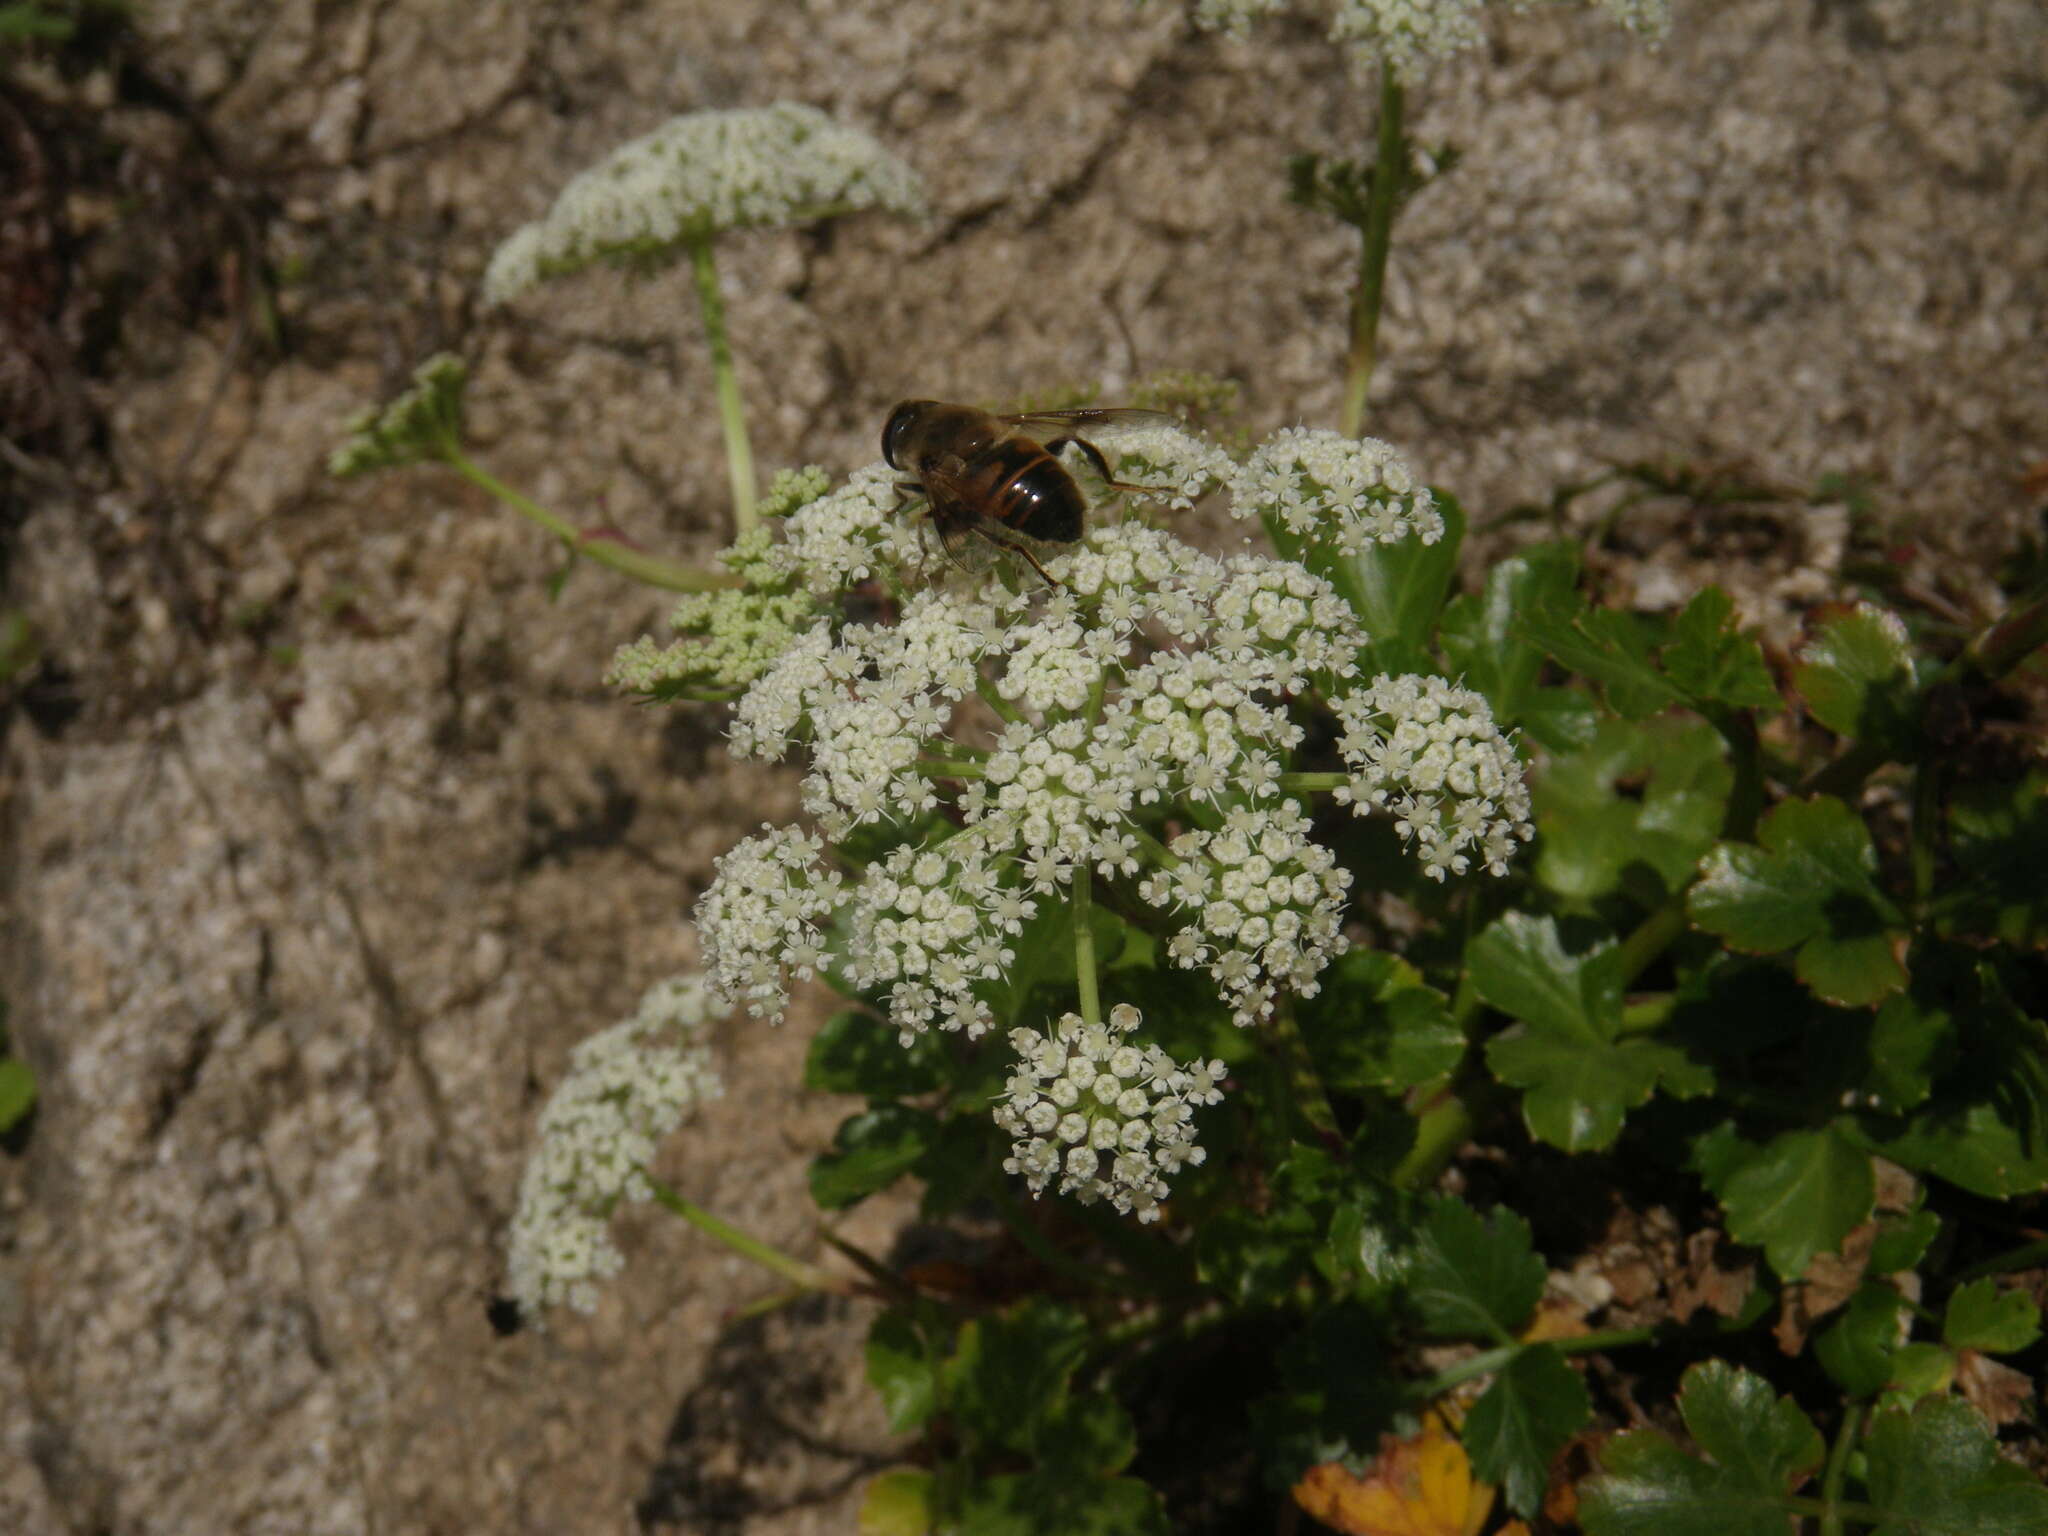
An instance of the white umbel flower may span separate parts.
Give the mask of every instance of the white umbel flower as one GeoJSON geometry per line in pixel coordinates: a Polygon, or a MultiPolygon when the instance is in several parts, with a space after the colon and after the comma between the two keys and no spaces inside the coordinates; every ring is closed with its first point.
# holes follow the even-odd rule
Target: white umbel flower
{"type": "Polygon", "coordinates": [[[1346,732],[1337,745],[1353,776],[1334,796],[1361,814],[1376,808],[1391,814],[1404,841],[1412,844],[1426,874],[1440,882],[1450,874],[1465,874],[1475,861],[1497,876],[1507,874],[1507,862],[1519,845],[1533,838],[1529,795],[1513,743],[1499,731],[1484,696],[1438,678],[1381,674],[1368,686],[1332,700],[1332,708],[1346,732]]]}
{"type": "Polygon", "coordinates": [[[746,1005],[751,1013],[779,1023],[787,1007],[789,976],[808,980],[824,961],[824,928],[845,898],[843,877],[819,863],[823,840],[798,828],[765,826],[762,834],[744,840],[716,861],[716,877],[697,904],[695,916],[704,946],[710,984],[719,996],[746,1005]]]}
{"type": "Polygon", "coordinates": [[[721,231],[760,225],[791,225],[865,209],[885,209],[921,217],[926,207],[916,173],[867,134],[806,105],[782,103],[767,108],[703,112],[680,116],[618,149],[571,180],[542,219],[521,228],[499,246],[487,269],[483,289],[487,305],[502,304],[544,280],[602,261],[625,265],[663,261],[688,242],[705,240],[721,231]]]}
{"type": "MultiPolygon", "coordinates": [[[[1434,62],[1477,47],[1484,41],[1483,17],[1490,0],[1336,0],[1329,33],[1334,41],[1351,45],[1367,60],[1386,60],[1404,80],[1415,80],[1434,62]]],[[[1254,21],[1287,8],[1285,0],[1193,0],[1192,15],[1198,26],[1244,36],[1254,21]]],[[[1669,30],[1671,0],[1590,0],[1630,30],[1655,41],[1669,30]]],[[[1523,11],[1558,0],[1502,0],[1490,8],[1523,11]]]]}
{"type": "Polygon", "coordinates": [[[1221,1102],[1222,1061],[1176,1063],[1156,1044],[1141,1048],[1128,1040],[1142,1022],[1138,1008],[1122,1003],[1111,1010],[1107,1024],[1087,1025],[1078,1014],[1065,1014],[1047,1035],[1026,1027],[1013,1030],[1008,1038],[1019,1057],[993,1118],[1014,1140],[1004,1171],[1023,1176],[1035,1197],[1057,1176],[1060,1190],[1085,1204],[1104,1199],[1121,1213],[1154,1222],[1169,1191],[1168,1178],[1181,1168],[1202,1163],[1206,1152],[1195,1142],[1193,1107],[1221,1102]]]}
{"type": "Polygon", "coordinates": [[[1356,555],[1369,544],[1395,542],[1412,535],[1431,545],[1443,536],[1444,524],[1428,488],[1419,484],[1404,455],[1391,445],[1372,438],[1351,438],[1324,429],[1286,428],[1258,446],[1231,478],[1234,516],[1271,513],[1292,535],[1321,538],[1346,555],[1356,555]]]}
{"type": "Polygon", "coordinates": [[[528,1164],[508,1241],[507,1292],[529,1318],[560,1302],[587,1313],[594,1308],[598,1283],[622,1268],[623,1256],[610,1236],[610,1217],[621,1200],[647,1199],[652,1193],[645,1172],[662,1138],[675,1129],[693,1106],[722,1092],[703,1035],[709,1023],[730,1013],[695,976],[662,981],[646,992],[634,1016],[587,1039],[572,1052],[569,1071],[540,1117],[540,1142],[528,1164]]]}

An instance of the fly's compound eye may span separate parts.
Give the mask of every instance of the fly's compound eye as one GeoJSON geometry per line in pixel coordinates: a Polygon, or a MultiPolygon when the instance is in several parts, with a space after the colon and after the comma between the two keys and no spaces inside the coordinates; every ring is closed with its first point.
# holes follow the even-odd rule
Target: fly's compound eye
{"type": "Polygon", "coordinates": [[[918,415],[922,402],[908,401],[897,406],[887,420],[882,431],[881,444],[884,459],[893,468],[903,469],[909,467],[900,459],[899,454],[918,415]]]}

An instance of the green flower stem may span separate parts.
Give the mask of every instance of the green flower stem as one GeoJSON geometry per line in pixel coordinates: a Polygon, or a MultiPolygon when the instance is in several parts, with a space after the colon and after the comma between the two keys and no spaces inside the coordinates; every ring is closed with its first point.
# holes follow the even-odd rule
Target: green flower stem
{"type": "Polygon", "coordinates": [[[1485,1094],[1489,1085],[1482,1075],[1476,1075],[1430,1105],[1417,1116],[1415,1140],[1409,1151],[1401,1158],[1389,1175],[1390,1184],[1399,1189],[1416,1190],[1432,1185],[1462,1145],[1469,1139],[1476,1123],[1475,1101],[1485,1094]]]}
{"type": "Polygon", "coordinates": [[[1874,1526],[1886,1523],[1887,1512],[1875,1505],[1864,1501],[1834,1500],[1787,1495],[1782,1502],[1787,1513],[1817,1517],[1824,1522],[1833,1516],[1838,1523],[1832,1528],[1823,1525],[1823,1531],[1843,1529],[1840,1522],[1852,1521],[1861,1526],[1874,1526]]]}
{"type": "Polygon", "coordinates": [[[1007,723],[1017,723],[1023,718],[1017,709],[997,691],[992,683],[985,677],[977,677],[977,694],[996,715],[1007,723]]]}
{"type": "Polygon", "coordinates": [[[1958,1285],[1986,1276],[2033,1268],[2048,1262],[2048,1239],[2023,1245],[1955,1272],[1949,1278],[1958,1285]]]}
{"type": "Polygon", "coordinates": [[[525,497],[476,465],[451,444],[446,450],[448,467],[561,541],[570,552],[652,586],[680,592],[704,592],[743,586],[741,578],[730,572],[707,571],[644,553],[616,540],[584,536],[563,519],[525,497]]]}
{"type": "Polygon", "coordinates": [[[1322,1138],[1341,1138],[1337,1118],[1292,1011],[1283,1001],[1263,1024],[1262,1030],[1277,1049],[1279,1058],[1285,1067],[1291,1100],[1307,1124],[1322,1138]]]}
{"type": "MultiPolygon", "coordinates": [[[[1503,1369],[1520,1353],[1537,1345],[1527,1342],[1515,1342],[1482,1352],[1408,1387],[1405,1392],[1410,1401],[1423,1402],[1433,1401],[1465,1382],[1503,1369]]],[[[1566,1355],[1594,1353],[1651,1342],[1664,1330],[1661,1324],[1634,1328],[1598,1331],[1579,1336],[1544,1341],[1566,1355]]]]}
{"type": "Polygon", "coordinates": [[[985,776],[986,768],[980,763],[956,758],[921,757],[914,764],[915,770],[928,777],[944,779],[979,779],[985,776]]]}
{"type": "Polygon", "coordinates": [[[1143,828],[1133,825],[1130,830],[1150,860],[1165,869],[1177,869],[1184,861],[1143,828]]]}
{"type": "Polygon", "coordinates": [[[804,1291],[852,1295],[856,1287],[848,1280],[794,1258],[731,1225],[689,1201],[650,1174],[647,1179],[656,1201],[737,1253],[787,1279],[804,1291]]]}
{"type": "Polygon", "coordinates": [[[1735,774],[1722,825],[1722,838],[1739,841],[1752,840],[1764,806],[1764,765],[1760,739],[1753,714],[1746,710],[1737,711],[1715,708],[1703,712],[1730,749],[1735,774]]]}
{"type": "Polygon", "coordinates": [[[744,536],[756,526],[757,484],[743,407],[727,333],[721,296],[709,235],[690,239],[689,246],[704,330],[711,351],[734,506],[735,536],[744,536]]]}
{"type": "Polygon", "coordinates": [[[1097,983],[1095,944],[1092,925],[1092,870],[1084,863],[1076,866],[1073,873],[1072,896],[1076,974],[1081,1016],[1087,1025],[1097,1025],[1103,1021],[1097,983]]]}
{"type": "Polygon", "coordinates": [[[1985,629],[1967,648],[1957,662],[1995,681],[2048,643],[2048,595],[2043,595],[1985,629]]]}
{"type": "Polygon", "coordinates": [[[1394,218],[1408,175],[1403,129],[1404,91],[1391,65],[1382,60],[1376,158],[1371,179],[1357,287],[1351,309],[1351,337],[1340,429],[1347,438],[1359,436],[1363,424],[1366,399],[1377,357],[1377,331],[1383,302],[1385,274],[1394,218]]]}
{"type": "Polygon", "coordinates": [[[1327,792],[1349,784],[1351,778],[1350,774],[1331,772],[1303,772],[1283,772],[1278,779],[1278,786],[1282,792],[1293,794],[1327,792]]]}
{"type": "Polygon", "coordinates": [[[1625,988],[1639,976],[1685,931],[1686,915],[1683,897],[1676,897],[1644,919],[1622,942],[1622,984],[1625,988]]]}

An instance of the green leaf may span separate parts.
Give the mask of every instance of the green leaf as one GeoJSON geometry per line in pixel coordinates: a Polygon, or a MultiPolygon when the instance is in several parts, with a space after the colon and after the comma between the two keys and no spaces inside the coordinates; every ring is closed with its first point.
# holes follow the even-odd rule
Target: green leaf
{"type": "Polygon", "coordinates": [[[1457,598],[1445,610],[1437,638],[1454,672],[1489,701],[1496,721],[1504,727],[1519,725],[1536,704],[1544,652],[1516,634],[1516,615],[1546,597],[1568,603],[1578,575],[1578,545],[1561,541],[1528,548],[1489,567],[1482,592],[1457,598]]]}
{"type": "Polygon", "coordinates": [[[1069,1378],[1086,1351],[1089,1327],[1079,1312],[1035,1297],[1009,1312],[975,1319],[962,1326],[953,1356],[941,1366],[942,1393],[959,1431],[972,1447],[1035,1454],[1039,1435],[1066,1407],[1069,1378]]]}
{"type": "Polygon", "coordinates": [[[1868,1271],[1878,1275],[1890,1274],[1917,1268],[1941,1226],[1941,1219],[1934,1211],[1923,1209],[1908,1215],[1882,1218],[1869,1255],[1868,1271]]]}
{"type": "Polygon", "coordinates": [[[897,1029],[866,1013],[848,1009],[832,1016],[813,1038],[807,1052],[802,1086],[813,1091],[864,1095],[873,1098],[892,1098],[933,1091],[940,1085],[944,1046],[936,1033],[927,1033],[906,1049],[899,1041],[897,1029]]]}
{"type": "Polygon", "coordinates": [[[881,1313],[871,1326],[865,1352],[867,1378],[881,1399],[891,1433],[908,1434],[918,1431],[931,1418],[936,1406],[937,1374],[923,1335],[912,1319],[900,1312],[892,1311],[881,1313]]]}
{"type": "Polygon", "coordinates": [[[2048,949],[2048,883],[2041,874],[2048,866],[2048,772],[2037,770],[2016,781],[1971,785],[1956,792],[1948,817],[1957,877],[1937,894],[1932,908],[1941,933],[1994,938],[2023,949],[2048,949]]]}
{"type": "Polygon", "coordinates": [[[16,1058],[0,1058],[0,1134],[4,1134],[25,1118],[33,1107],[37,1096],[37,1084],[33,1073],[26,1063],[16,1058]]]}
{"type": "Polygon", "coordinates": [[[1662,1081],[1681,1096],[1703,1091],[1711,1079],[1678,1049],[1647,1037],[1617,1038],[1622,1021],[1620,951],[1607,943],[1575,956],[1565,952],[1554,920],[1510,912],[1481,933],[1468,949],[1468,973],[1482,1000],[1523,1022],[1521,1027],[1495,1037],[1487,1046],[1487,1064],[1499,1080],[1525,1090],[1523,1113],[1533,1135],[1569,1152],[1605,1148],[1618,1134],[1628,1109],[1644,1104],[1662,1081]]]}
{"type": "Polygon", "coordinates": [[[1867,603],[1822,625],[1793,672],[1793,681],[1813,716],[1838,734],[1877,746],[1893,756],[1912,756],[1917,738],[1918,699],[1911,646],[1902,623],[1888,611],[1867,603]]]}
{"type": "Polygon", "coordinates": [[[936,1481],[931,1473],[913,1468],[891,1468],[868,1480],[857,1517],[856,1536],[929,1536],[937,1524],[936,1481]]]}
{"type": "Polygon", "coordinates": [[[1522,1350],[1473,1405],[1459,1433],[1477,1478],[1503,1488],[1510,1506],[1521,1514],[1534,1515],[1541,1509],[1552,1459],[1590,1419],[1590,1399],[1585,1385],[1554,1344],[1543,1343],[1522,1350]]]}
{"type": "Polygon", "coordinates": [[[1542,1290],[1546,1272],[1542,1259],[1534,1253],[1528,1223],[1512,1210],[1496,1209],[1490,1225],[1461,1200],[1446,1198],[1433,1202],[1425,1218],[1410,1271],[1407,1294],[1427,1329],[1438,1336],[1479,1338],[1501,1343],[1510,1342],[1526,1322],[1542,1290]]]}
{"type": "Polygon", "coordinates": [[[1815,1254],[1838,1251],[1848,1232],[1869,1216],[1876,1192],[1870,1153],[1837,1121],[1822,1129],[1785,1132],[1760,1148],[1724,1133],[1696,1151],[1695,1165],[1724,1206],[1730,1236],[1739,1242],[1762,1247],[1773,1270],[1786,1280],[1799,1277],[1815,1254]]]}
{"type": "Polygon", "coordinates": [[[1876,1136],[1877,1151],[1914,1171],[1933,1174],[1976,1194],[2002,1199],[2048,1189],[2048,1030],[2023,1014],[1992,987],[1982,987],[1969,1006],[1956,1013],[1955,1064],[1900,1131],[1876,1136]]]}
{"type": "Polygon", "coordinates": [[[1825,1371],[1853,1398],[1873,1397],[1891,1381],[1893,1355],[1902,1342],[1897,1324],[1905,1303],[1899,1293],[1882,1284],[1865,1284],[1851,1297],[1847,1306],[1815,1339],[1815,1353],[1825,1371]]]}
{"type": "Polygon", "coordinates": [[[1782,702],[1757,640],[1732,628],[1733,601],[1721,588],[1711,586],[1700,591],[1674,621],[1672,639],[1661,658],[1672,682],[1685,691],[1696,705],[1720,704],[1735,709],[1776,710],[1782,702]]]}
{"type": "Polygon", "coordinates": [[[1545,764],[1532,794],[1540,836],[1535,870],[1538,881],[1569,901],[1583,904],[1624,888],[1625,877],[1641,871],[1631,891],[1647,904],[1658,904],[1691,881],[1698,860],[1712,846],[1722,822],[1733,776],[1720,735],[1699,719],[1671,715],[1637,724],[1611,717],[1601,722],[1593,742],[1581,751],[1555,756],[1545,764]]]}
{"type": "Polygon", "coordinates": [[[2018,1290],[2001,1290],[1994,1278],[1986,1278],[1959,1286],[1950,1299],[1943,1325],[1943,1340],[1952,1347],[1974,1349],[1984,1353],[2005,1354],[2025,1349],[2041,1336],[2040,1310],[2028,1295],[2018,1290]]]}
{"type": "Polygon", "coordinates": [[[1450,1015],[1445,995],[1423,983],[1420,972],[1404,960],[1382,951],[1354,947],[1325,972],[1319,994],[1298,1004],[1297,1015],[1302,1034],[1326,1088],[1352,1093],[1367,1088],[1405,1090],[1446,1075],[1456,1068],[1466,1052],[1465,1035],[1450,1015]]]}
{"type": "Polygon", "coordinates": [[[1573,597],[1544,590],[1533,595],[1529,607],[1517,616],[1516,633],[1554,658],[1560,665],[1600,685],[1608,704],[1630,720],[1643,718],[1685,700],[1683,692],[1663,674],[1653,658],[1654,627],[1635,615],[1588,606],[1573,597]]]}
{"type": "Polygon", "coordinates": [[[813,1159],[808,1176],[813,1200],[824,1210],[840,1210],[894,1183],[922,1157],[938,1130],[938,1121],[929,1114],[900,1105],[882,1105],[843,1121],[835,1136],[834,1148],[813,1159]]]}
{"type": "Polygon", "coordinates": [[[1876,1415],[1866,1441],[1868,1499],[1884,1516],[1873,1536],[2038,1536],[2048,1529],[2048,1491],[2023,1468],[2000,1457],[1994,1437],[1971,1408],[1953,1398],[1929,1398],[1910,1412],[1888,1411],[1876,1415]]]}
{"type": "Polygon", "coordinates": [[[1869,1006],[1903,987],[1908,976],[1900,957],[1906,942],[1903,918],[1875,884],[1876,857],[1866,826],[1845,803],[1819,795],[1810,800],[1787,800],[1766,816],[1758,831],[1761,845],[1721,843],[1701,862],[1701,877],[1687,897],[1692,921],[1745,953],[1770,954],[1798,945],[1794,970],[1820,997],[1847,1006],[1869,1006]]]}
{"type": "Polygon", "coordinates": [[[1944,1346],[1927,1341],[1903,1345],[1893,1353],[1890,1388],[1883,1401],[1886,1406],[1910,1407],[1913,1402],[1931,1394],[1946,1393],[1953,1383],[1956,1361],[1954,1354],[1944,1346]]]}
{"type": "Polygon", "coordinates": [[[948,1528],[958,1536],[1167,1536],[1169,1528],[1158,1493],[1133,1478],[1076,1478],[1063,1473],[1039,1472],[982,1479],[968,1486],[961,1501],[959,1524],[948,1528]]]}
{"type": "Polygon", "coordinates": [[[1658,1430],[1642,1429],[1617,1436],[1601,1451],[1603,1473],[1581,1484],[1580,1519],[1591,1536],[1785,1536],[1791,1524],[1787,1500],[1823,1461],[1824,1445],[1811,1422],[1790,1398],[1774,1398],[1765,1380],[1716,1360],[1688,1369],[1681,1391],[1680,1413],[1706,1460],[1689,1455],[1658,1430]]]}
{"type": "Polygon", "coordinates": [[[1048,1470],[1057,1469],[1078,1477],[1116,1473],[1128,1466],[1137,1451],[1136,1431],[1129,1415],[1115,1397],[1103,1391],[1082,1397],[1069,1397],[1039,1431],[1035,1448],[1041,1466],[1048,1470]]]}

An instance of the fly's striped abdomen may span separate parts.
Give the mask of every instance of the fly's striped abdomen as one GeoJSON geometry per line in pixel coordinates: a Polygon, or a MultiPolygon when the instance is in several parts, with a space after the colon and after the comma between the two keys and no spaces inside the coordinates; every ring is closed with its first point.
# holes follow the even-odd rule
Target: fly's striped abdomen
{"type": "Polygon", "coordinates": [[[989,494],[982,505],[1009,528],[1030,538],[1057,543],[1074,542],[1081,534],[1084,509],[1079,488],[1064,467],[1044,447],[1027,439],[1013,439],[995,446],[975,468],[977,480],[984,471],[991,477],[989,494]]]}

